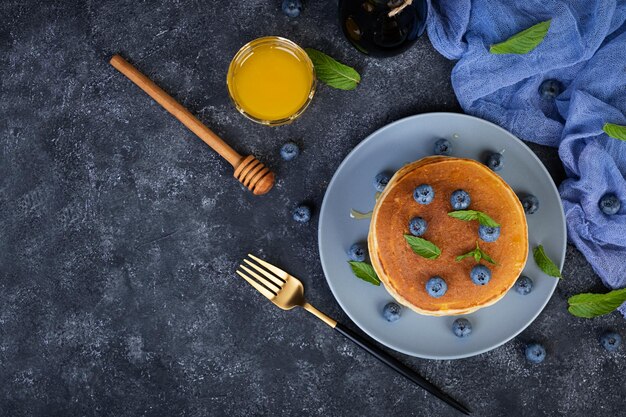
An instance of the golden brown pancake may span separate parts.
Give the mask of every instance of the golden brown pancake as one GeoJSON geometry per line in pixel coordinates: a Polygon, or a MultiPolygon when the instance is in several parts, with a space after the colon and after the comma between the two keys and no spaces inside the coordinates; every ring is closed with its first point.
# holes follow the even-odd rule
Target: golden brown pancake
{"type": "Polygon", "coordinates": [[[377,201],[373,212],[368,240],[371,261],[374,268],[387,289],[397,301],[421,314],[438,316],[466,314],[495,303],[512,287],[525,265],[528,254],[527,224],[522,205],[513,190],[496,174],[482,164],[473,160],[439,156],[425,158],[404,166],[393,177],[377,201]],[[469,193],[471,200],[469,209],[484,212],[501,225],[500,236],[495,242],[485,242],[479,239],[477,221],[466,222],[447,216],[453,209],[450,202],[450,195],[459,188],[469,193]],[[442,250],[441,256],[434,260],[426,259],[414,253],[402,235],[409,234],[408,226],[411,218],[421,216],[428,224],[425,234],[421,237],[434,243],[442,250]],[[476,248],[476,242],[497,262],[496,266],[481,260],[492,272],[490,281],[484,285],[475,285],[470,278],[470,270],[477,264],[472,257],[456,263],[455,258],[476,248]],[[447,292],[439,298],[431,297],[426,290],[426,281],[435,276],[440,276],[447,282],[447,292]],[[434,200],[428,205],[418,204],[413,197],[414,188],[422,184],[429,184],[435,192],[434,200]]]}

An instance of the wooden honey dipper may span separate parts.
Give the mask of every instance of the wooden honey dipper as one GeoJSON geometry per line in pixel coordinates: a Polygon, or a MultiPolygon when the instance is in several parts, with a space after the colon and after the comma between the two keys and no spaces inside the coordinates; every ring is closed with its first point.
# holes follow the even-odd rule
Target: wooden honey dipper
{"type": "Polygon", "coordinates": [[[234,175],[241,183],[256,195],[261,195],[266,193],[274,186],[275,176],[267,167],[252,155],[244,157],[239,154],[172,97],[159,87],[152,81],[119,55],[114,55],[109,63],[139,87],[220,155],[230,163],[235,170],[234,175]]]}

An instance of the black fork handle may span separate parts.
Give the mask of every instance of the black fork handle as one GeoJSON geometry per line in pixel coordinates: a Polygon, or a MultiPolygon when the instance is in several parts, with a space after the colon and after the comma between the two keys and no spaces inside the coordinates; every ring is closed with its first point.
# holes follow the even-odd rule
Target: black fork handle
{"type": "Polygon", "coordinates": [[[430,382],[375,345],[364,337],[353,331],[340,323],[337,323],[334,329],[366,351],[383,363],[412,382],[451,406],[466,415],[471,415],[471,411],[467,408],[443,392],[430,382]]]}

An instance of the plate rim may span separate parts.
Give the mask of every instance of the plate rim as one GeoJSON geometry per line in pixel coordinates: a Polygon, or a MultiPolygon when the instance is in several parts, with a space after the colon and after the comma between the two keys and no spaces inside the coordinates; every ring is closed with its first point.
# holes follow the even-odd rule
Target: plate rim
{"type": "Polygon", "coordinates": [[[327,283],[336,301],[344,312],[357,327],[371,338],[389,348],[401,353],[418,358],[437,360],[451,360],[467,358],[479,355],[500,347],[515,338],[536,320],[553,296],[560,280],[555,279],[555,283],[546,299],[528,321],[509,337],[489,347],[464,354],[456,355],[443,355],[437,356],[417,354],[397,347],[382,339],[371,334],[362,327],[340,300],[337,296],[335,288],[329,278],[330,274],[325,265],[324,256],[322,252],[322,230],[321,226],[326,215],[326,206],[328,202],[328,191],[338,179],[338,173],[361,148],[365,146],[381,133],[399,124],[406,123],[411,120],[436,116],[443,116],[467,119],[488,125],[505,134],[510,136],[523,146],[541,167],[542,171],[548,178],[553,192],[557,195],[560,209],[561,225],[563,232],[561,238],[563,242],[559,264],[559,269],[562,271],[564,265],[567,247],[567,231],[564,211],[558,188],[544,164],[529,146],[515,135],[507,130],[496,124],[481,118],[462,113],[444,112],[428,112],[405,117],[387,124],[372,132],[349,152],[336,169],[326,188],[320,209],[318,223],[318,251],[323,272],[327,283]]]}

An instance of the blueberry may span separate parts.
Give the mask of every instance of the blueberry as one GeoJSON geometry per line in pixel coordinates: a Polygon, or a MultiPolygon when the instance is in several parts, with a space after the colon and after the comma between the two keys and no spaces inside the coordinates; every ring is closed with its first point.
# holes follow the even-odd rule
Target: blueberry
{"type": "Polygon", "coordinates": [[[526,214],[533,214],[538,210],[539,206],[539,200],[533,195],[527,195],[522,198],[521,202],[523,206],[524,210],[526,214]]]}
{"type": "Polygon", "coordinates": [[[432,202],[435,194],[433,188],[429,185],[423,184],[419,186],[414,190],[413,196],[416,202],[426,205],[432,202]]]}
{"type": "Polygon", "coordinates": [[[367,250],[364,244],[358,242],[356,243],[355,243],[349,248],[348,253],[350,260],[358,262],[364,262],[367,254],[367,250]]]}
{"type": "Polygon", "coordinates": [[[298,17],[302,10],[302,4],[300,0],[283,0],[282,5],[282,10],[285,15],[289,17],[298,17]]]}
{"type": "Polygon", "coordinates": [[[532,291],[533,287],[533,280],[526,276],[520,276],[515,283],[514,287],[516,292],[522,295],[526,295],[528,294],[532,291]]]}
{"type": "Polygon", "coordinates": [[[604,214],[610,215],[614,215],[620,210],[621,204],[619,199],[613,194],[607,193],[601,198],[599,202],[599,206],[601,210],[604,214]]]}
{"type": "Polygon", "coordinates": [[[470,276],[473,283],[477,285],[485,285],[490,281],[491,277],[491,272],[489,268],[484,265],[481,264],[474,266],[470,272],[470,276]]]}
{"type": "Polygon", "coordinates": [[[426,284],[426,289],[429,295],[435,298],[439,298],[445,294],[447,290],[447,284],[440,276],[436,276],[429,279],[426,284]]]}
{"type": "Polygon", "coordinates": [[[487,160],[487,164],[490,169],[494,171],[499,171],[502,169],[504,160],[504,156],[500,153],[491,153],[488,158],[487,160]]]}
{"type": "Polygon", "coordinates": [[[310,221],[311,217],[311,210],[309,206],[305,205],[300,205],[295,208],[295,209],[292,214],[293,219],[297,222],[302,223],[307,223],[310,221]]]}
{"type": "Polygon", "coordinates": [[[452,147],[450,143],[447,139],[443,139],[443,138],[436,141],[434,147],[434,154],[439,155],[443,155],[447,156],[451,155],[452,147]]]}
{"type": "Polygon", "coordinates": [[[394,322],[398,320],[400,318],[402,309],[397,303],[393,302],[390,302],[384,306],[383,311],[382,313],[384,318],[389,322],[394,322]]]}
{"type": "Polygon", "coordinates": [[[454,333],[457,337],[462,338],[466,337],[470,335],[472,331],[472,326],[470,321],[465,318],[459,318],[454,321],[452,325],[452,329],[454,333]]]}
{"type": "Polygon", "coordinates": [[[533,343],[526,346],[525,351],[525,355],[528,361],[537,364],[543,362],[546,356],[546,352],[545,348],[541,345],[537,343],[533,343]]]}
{"type": "Polygon", "coordinates": [[[467,209],[470,205],[471,200],[469,195],[466,191],[458,189],[452,193],[450,201],[453,209],[456,210],[463,210],[467,209]]]}
{"type": "Polygon", "coordinates": [[[486,242],[493,242],[495,241],[499,238],[500,234],[500,227],[491,227],[483,225],[479,225],[479,235],[480,239],[486,242]]]}
{"type": "Polygon", "coordinates": [[[611,352],[617,350],[621,343],[621,337],[618,333],[614,332],[607,331],[601,335],[600,340],[601,345],[608,351],[611,352]]]}
{"type": "Polygon", "coordinates": [[[421,236],[426,232],[428,224],[427,223],[423,218],[419,217],[415,217],[410,220],[409,225],[409,229],[411,234],[415,236],[421,236]]]}
{"type": "Polygon", "coordinates": [[[283,160],[288,161],[290,161],[294,159],[299,155],[300,151],[298,145],[292,142],[287,142],[282,146],[280,150],[280,154],[283,160]]]}
{"type": "Polygon", "coordinates": [[[382,192],[389,182],[391,178],[390,174],[386,172],[379,172],[374,178],[373,184],[376,191],[381,192],[382,192]]]}
{"type": "Polygon", "coordinates": [[[541,97],[545,99],[553,99],[560,94],[563,90],[563,85],[560,81],[552,79],[548,79],[543,81],[539,87],[538,91],[541,97]]]}

